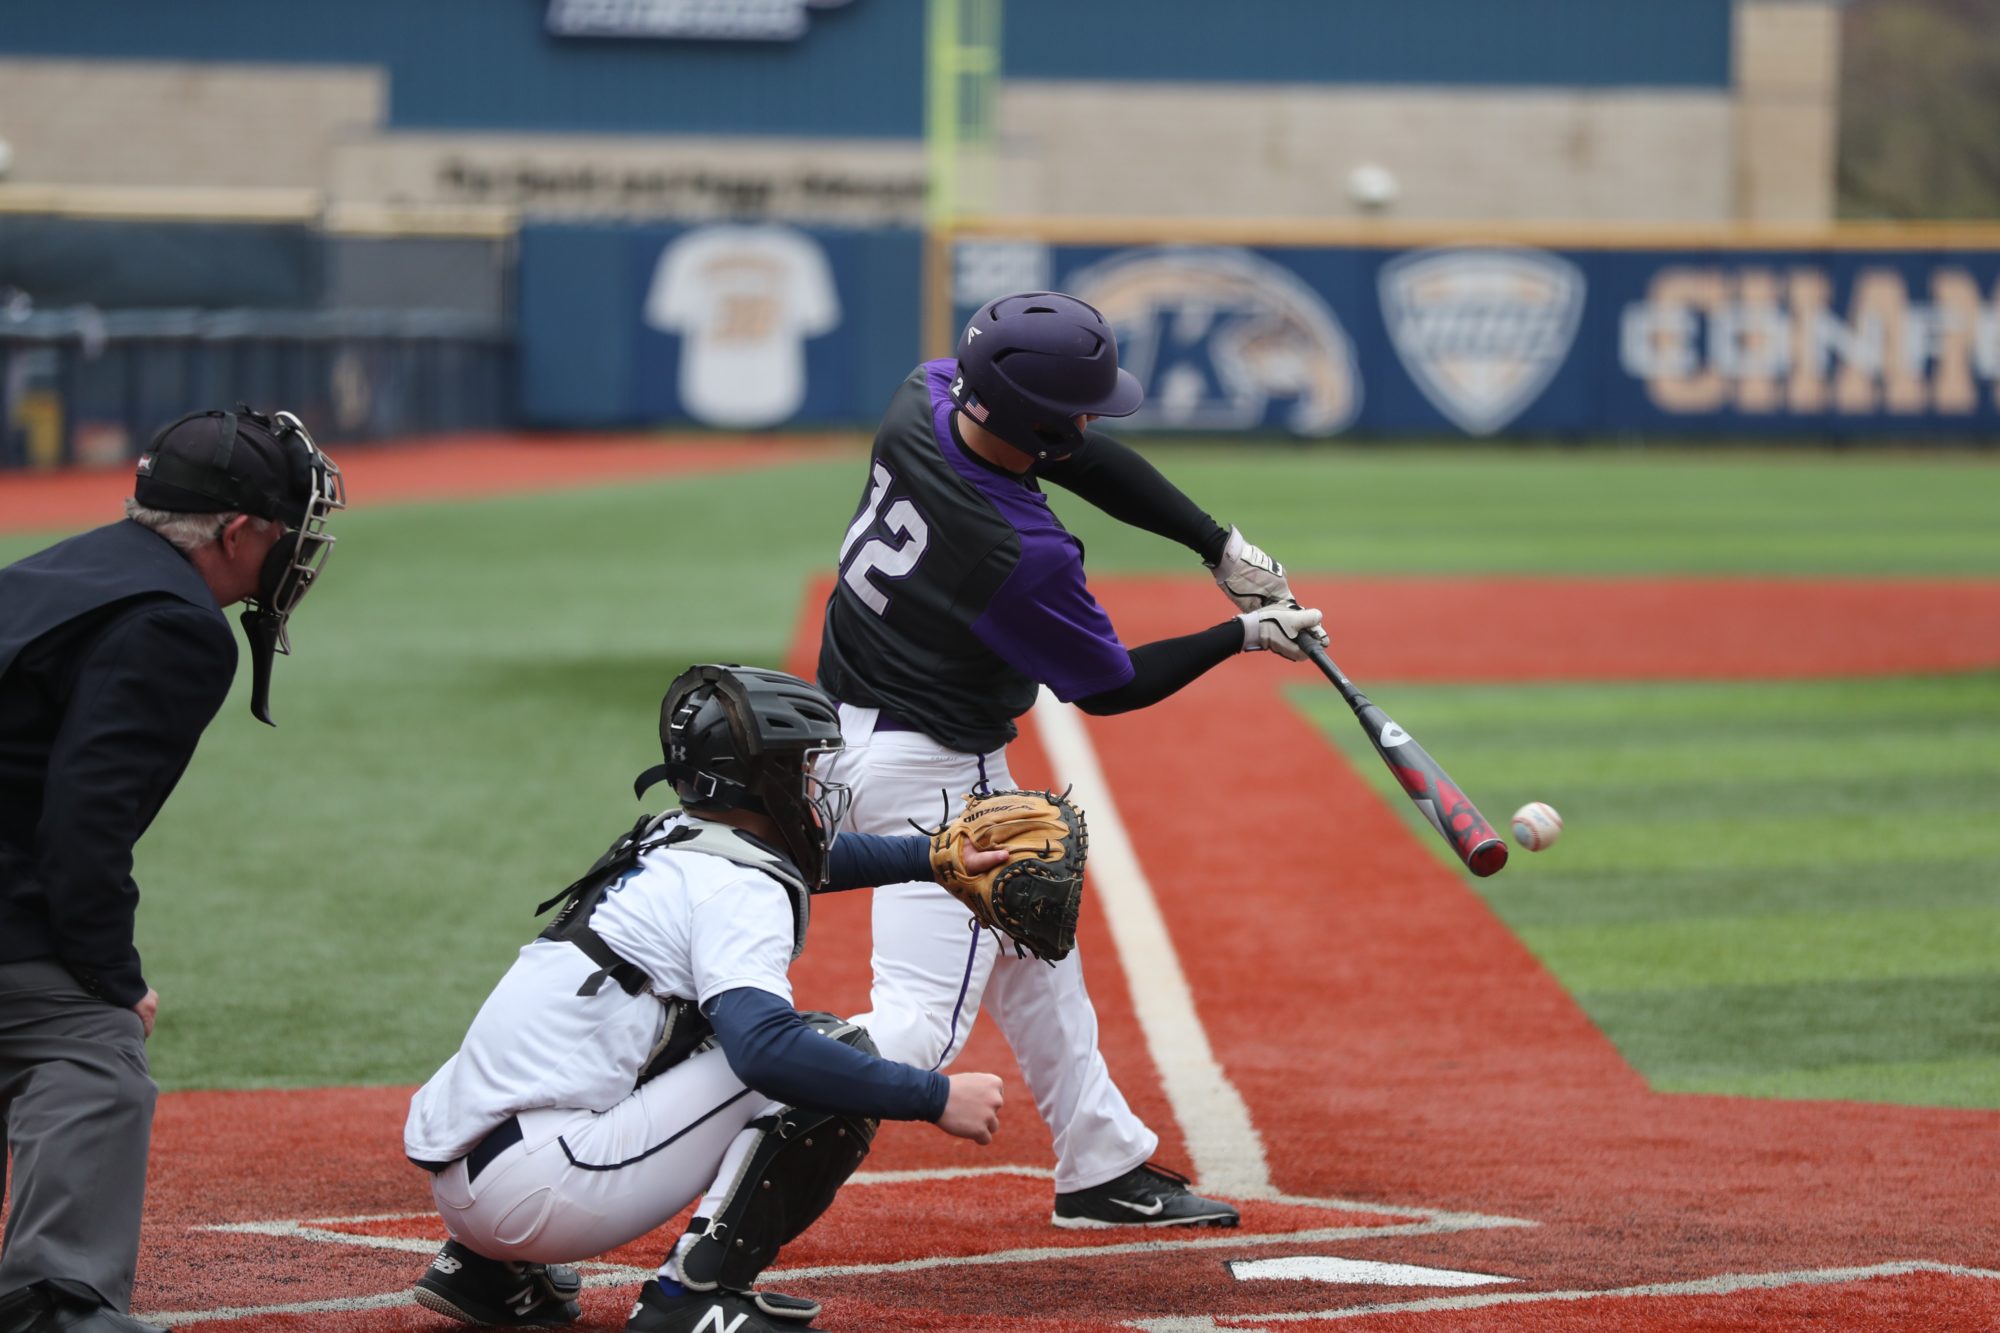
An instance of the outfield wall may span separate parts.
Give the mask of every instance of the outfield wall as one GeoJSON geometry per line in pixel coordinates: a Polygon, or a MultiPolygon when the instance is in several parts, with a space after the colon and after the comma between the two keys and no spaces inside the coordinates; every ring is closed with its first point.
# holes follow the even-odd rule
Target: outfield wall
{"type": "Polygon", "coordinates": [[[1334,244],[1153,243],[962,236],[939,252],[951,306],[922,337],[916,322],[917,233],[761,226],[527,226],[520,269],[523,414],[538,425],[673,424],[736,429],[872,424],[891,388],[926,349],[942,353],[976,300],[1013,290],[1070,290],[1102,308],[1118,330],[1124,363],[1146,383],[1150,399],[1131,429],[1336,436],[1982,436],[2000,433],[2000,233],[1859,235],[1843,232],[1762,244],[1670,234],[1625,245],[1582,236],[1459,242],[1446,232],[1334,244]]]}

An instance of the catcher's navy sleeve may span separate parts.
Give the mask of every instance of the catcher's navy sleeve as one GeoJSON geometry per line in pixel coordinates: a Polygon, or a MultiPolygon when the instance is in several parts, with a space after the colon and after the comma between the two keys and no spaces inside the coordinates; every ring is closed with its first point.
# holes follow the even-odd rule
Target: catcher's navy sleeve
{"type": "Polygon", "coordinates": [[[714,995],[702,1009],[714,1028],[731,1069],[744,1084],[769,1097],[806,1109],[891,1119],[936,1121],[945,1109],[950,1087],[945,1075],[873,1056],[820,1034],[805,1023],[796,1010],[776,995],[749,986],[714,995]]]}
{"type": "Polygon", "coordinates": [[[827,881],[821,892],[837,892],[861,888],[932,880],[933,875],[928,856],[929,839],[911,835],[870,835],[843,831],[835,841],[828,857],[827,881]]]}

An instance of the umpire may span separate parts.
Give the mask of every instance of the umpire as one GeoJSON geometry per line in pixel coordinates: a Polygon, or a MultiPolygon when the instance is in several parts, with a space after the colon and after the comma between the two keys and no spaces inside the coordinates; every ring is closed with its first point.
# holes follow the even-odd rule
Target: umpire
{"type": "Polygon", "coordinates": [[[132,1333],[152,1328],[127,1316],[136,1265],[154,1096],[145,1047],[159,1003],[134,946],[133,849],[177,783],[236,675],[237,644],[221,608],[240,602],[253,665],[252,711],[268,724],[268,680],[275,653],[290,651],[284,623],[321,571],[332,544],[324,522],[345,500],[339,469],[318,450],[296,416],[238,411],[194,413],[162,429],[141,459],[126,519],[69,539],[0,570],[0,1140],[12,1148],[12,1197],[0,1259],[0,1333],[132,1333]]]}

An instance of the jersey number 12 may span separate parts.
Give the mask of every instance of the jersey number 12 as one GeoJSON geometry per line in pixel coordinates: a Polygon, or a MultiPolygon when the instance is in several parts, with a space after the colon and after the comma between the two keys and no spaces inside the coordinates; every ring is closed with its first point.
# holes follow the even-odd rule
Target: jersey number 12
{"type": "Polygon", "coordinates": [[[894,479],[886,467],[877,462],[873,467],[871,491],[861,511],[847,531],[840,552],[841,578],[860,600],[878,615],[886,613],[889,595],[871,576],[878,574],[887,581],[905,577],[913,570],[928,544],[928,523],[909,500],[896,500],[880,518],[884,534],[860,539],[877,526],[877,517],[894,479]]]}

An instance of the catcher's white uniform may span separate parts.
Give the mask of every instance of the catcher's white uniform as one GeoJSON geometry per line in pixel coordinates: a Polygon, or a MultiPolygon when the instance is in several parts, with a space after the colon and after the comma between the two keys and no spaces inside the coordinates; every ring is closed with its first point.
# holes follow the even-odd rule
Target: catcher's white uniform
{"type": "Polygon", "coordinates": [[[739,987],[764,990],[789,1003],[794,917],[787,890],[763,873],[713,855],[662,848],[646,853],[636,870],[608,892],[591,925],[619,954],[645,971],[651,987],[634,996],[612,983],[580,996],[599,965],[570,943],[539,938],[528,944],[481,1008],[460,1049],[411,1099],[404,1148],[412,1159],[451,1162],[432,1179],[435,1200],[451,1234],[488,1258],[561,1263],[602,1253],[662,1225],[706,1189],[730,1178],[725,1157],[752,1120],[779,1107],[734,1078],[720,1048],[698,1053],[643,1085],[636,1082],[661,1037],[666,1011],[659,997],[708,998],[739,987]],[[471,1176],[464,1154],[510,1116],[518,1116],[522,1137],[471,1176]]]}

